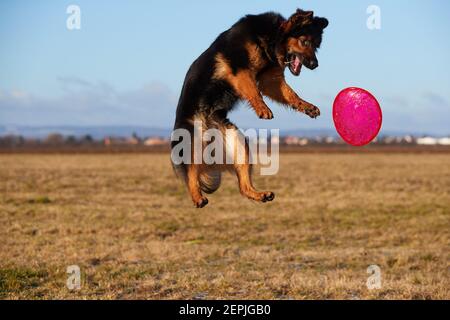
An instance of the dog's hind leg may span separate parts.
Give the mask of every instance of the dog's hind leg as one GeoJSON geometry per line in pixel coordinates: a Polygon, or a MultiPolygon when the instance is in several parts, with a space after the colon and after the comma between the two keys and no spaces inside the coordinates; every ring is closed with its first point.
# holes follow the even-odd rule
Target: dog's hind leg
{"type": "Polygon", "coordinates": [[[239,186],[241,194],[252,200],[264,202],[271,201],[274,199],[275,195],[274,193],[270,191],[260,192],[256,191],[252,183],[251,178],[251,165],[247,163],[248,164],[235,164],[234,167],[238,178],[239,186]]]}
{"type": "Polygon", "coordinates": [[[200,180],[200,175],[201,165],[191,164],[187,166],[187,183],[188,189],[194,203],[197,208],[202,208],[208,204],[208,199],[202,195],[201,191],[200,180]]]}
{"type": "Polygon", "coordinates": [[[239,187],[241,194],[252,200],[264,202],[271,201],[276,197],[272,191],[259,192],[254,188],[251,177],[252,170],[252,166],[250,162],[250,155],[248,142],[241,135],[236,127],[234,127],[234,136],[233,141],[234,139],[233,147],[234,145],[233,162],[233,168],[236,173],[238,179],[239,187]]]}

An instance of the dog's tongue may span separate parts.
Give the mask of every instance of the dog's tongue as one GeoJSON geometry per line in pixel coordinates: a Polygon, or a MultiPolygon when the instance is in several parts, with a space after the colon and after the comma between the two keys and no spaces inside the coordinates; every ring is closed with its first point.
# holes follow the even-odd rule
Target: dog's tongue
{"type": "Polygon", "coordinates": [[[298,74],[300,72],[301,66],[301,62],[299,57],[297,56],[295,56],[294,60],[291,62],[292,68],[293,69],[294,73],[298,74]]]}

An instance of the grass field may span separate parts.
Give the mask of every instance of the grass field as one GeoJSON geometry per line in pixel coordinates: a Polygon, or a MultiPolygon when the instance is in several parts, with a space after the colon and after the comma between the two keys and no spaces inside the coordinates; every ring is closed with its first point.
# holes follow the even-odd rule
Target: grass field
{"type": "Polygon", "coordinates": [[[449,263],[450,199],[450,154],[292,154],[281,154],[280,172],[277,176],[257,177],[254,183],[261,189],[267,189],[276,192],[275,202],[266,204],[255,203],[241,197],[234,177],[229,174],[218,192],[209,197],[210,203],[205,209],[194,209],[181,183],[174,178],[168,154],[70,155],[0,155],[0,299],[52,299],[57,298],[142,299],[245,299],[249,298],[266,299],[372,299],[450,299],[449,263]],[[70,265],[79,265],[82,273],[81,290],[71,291],[66,288],[66,268],[70,265]],[[366,286],[368,266],[374,264],[381,268],[382,289],[369,290],[366,286]]]}

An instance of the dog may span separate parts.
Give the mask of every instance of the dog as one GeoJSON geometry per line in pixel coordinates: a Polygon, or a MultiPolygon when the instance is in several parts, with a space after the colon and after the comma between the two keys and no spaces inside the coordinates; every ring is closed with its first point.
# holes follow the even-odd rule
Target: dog
{"type": "MultiPolygon", "coordinates": [[[[246,101],[260,119],[273,119],[272,112],[263,100],[263,96],[314,118],[320,116],[320,110],[312,104],[301,99],[285,81],[284,72],[287,67],[293,75],[298,76],[303,66],[312,70],[319,66],[316,53],[322,42],[323,31],[328,25],[328,19],[314,16],[314,12],[298,9],[288,20],[273,12],[256,15],[246,15],[225,32],[221,33],[208,49],[201,54],[190,67],[184,81],[177,108],[174,130],[181,129],[194,135],[194,121],[200,121],[203,129],[233,130],[239,136],[239,129],[227,119],[227,115],[236,105],[238,101],[246,101]]],[[[241,194],[250,199],[261,202],[273,201],[275,194],[270,191],[258,192],[253,185],[251,177],[251,169],[248,142],[244,142],[244,161],[236,162],[230,165],[194,163],[193,158],[196,150],[191,150],[189,161],[173,164],[176,174],[184,180],[195,206],[200,209],[209,203],[203,193],[211,194],[219,188],[223,169],[231,169],[236,173],[241,194]]],[[[172,159],[177,142],[172,138],[172,159]]]]}

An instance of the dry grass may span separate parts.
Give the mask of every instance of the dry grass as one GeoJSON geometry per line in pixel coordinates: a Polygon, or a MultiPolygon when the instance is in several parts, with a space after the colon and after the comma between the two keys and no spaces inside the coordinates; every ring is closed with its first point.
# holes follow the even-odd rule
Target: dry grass
{"type": "Polygon", "coordinates": [[[253,203],[239,196],[234,177],[228,176],[219,192],[209,197],[211,205],[201,210],[194,209],[181,183],[174,178],[167,155],[0,155],[0,298],[75,298],[222,299],[314,299],[318,298],[367,299],[449,299],[450,155],[381,154],[371,155],[290,154],[281,155],[281,170],[277,176],[256,178],[256,185],[277,192],[275,202],[268,204],[253,203]],[[82,287],[80,291],[69,291],[66,287],[66,266],[78,264],[82,271],[82,287]],[[379,265],[382,271],[382,289],[368,291],[366,268],[373,263],[379,265]]]}

